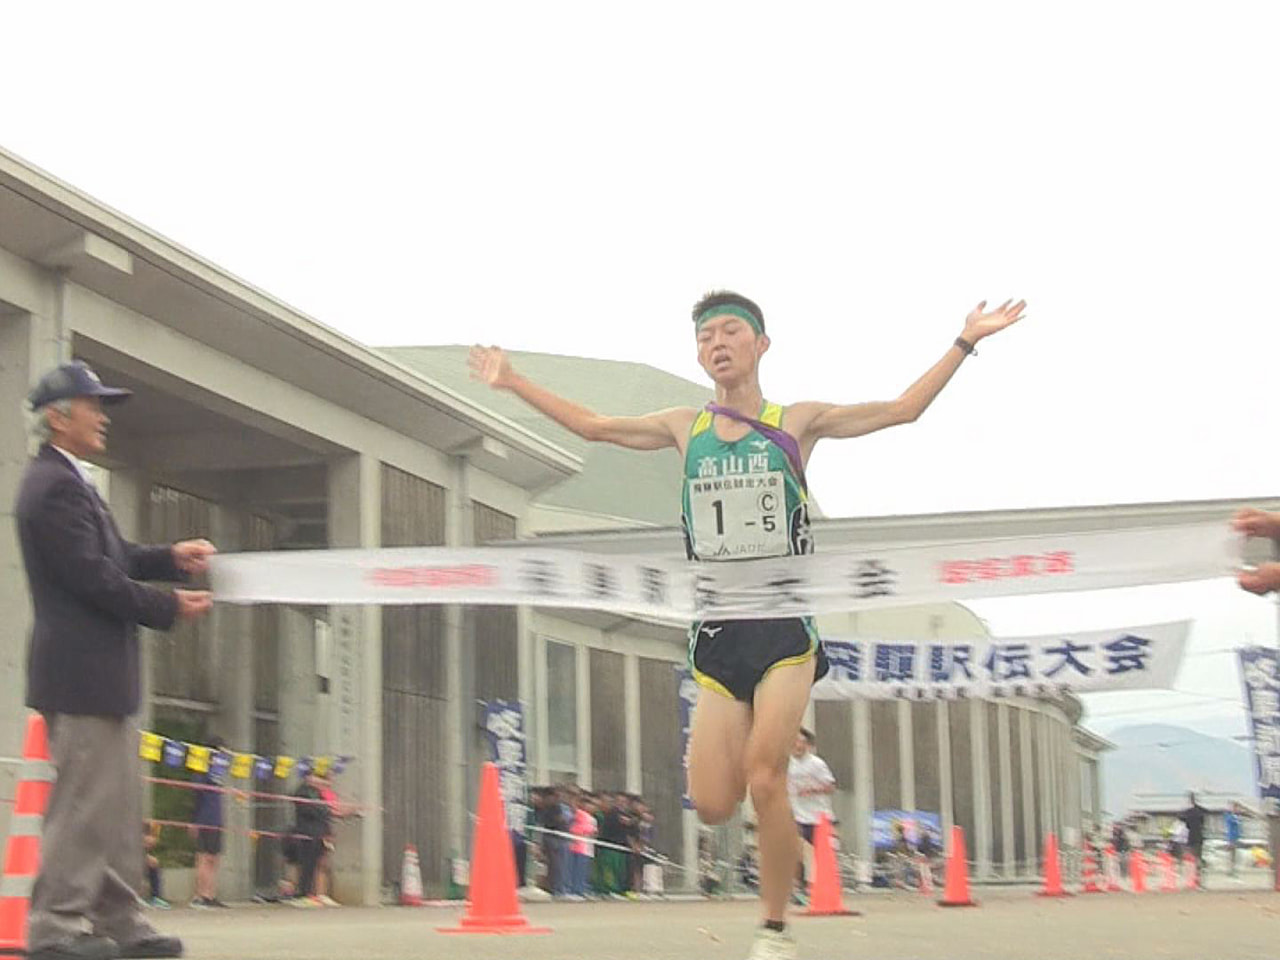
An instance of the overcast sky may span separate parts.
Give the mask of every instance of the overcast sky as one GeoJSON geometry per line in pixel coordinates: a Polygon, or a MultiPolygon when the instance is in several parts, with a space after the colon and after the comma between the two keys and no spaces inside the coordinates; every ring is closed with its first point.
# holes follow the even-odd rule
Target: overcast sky
{"type": "MultiPolygon", "coordinates": [[[[708,288],[733,287],[762,304],[774,342],[761,374],[770,399],[851,401],[892,398],[944,352],[978,299],[1027,298],[1027,320],[984,344],[921,422],[874,437],[819,446],[809,476],[824,509],[834,516],[1275,494],[1280,453],[1270,416],[1280,343],[1276,289],[1280,194],[1275,6],[1130,3],[755,4],[739,3],[354,5],[326,12],[314,4],[24,4],[6,11],[1,145],[343,332],[375,345],[483,341],[526,350],[639,360],[699,380],[688,308],[708,288]]],[[[1275,608],[1222,590],[1206,592],[1196,649],[1275,639],[1275,608]]],[[[1100,617],[1174,608],[1194,590],[1170,599],[1076,601],[1069,610],[1100,617]]],[[[1059,622],[1069,611],[1002,603],[983,609],[993,625],[1059,622]]],[[[1218,668],[1209,694],[1239,697],[1234,673],[1218,668]]],[[[1239,717],[1223,701],[1199,709],[1239,717]]]]}

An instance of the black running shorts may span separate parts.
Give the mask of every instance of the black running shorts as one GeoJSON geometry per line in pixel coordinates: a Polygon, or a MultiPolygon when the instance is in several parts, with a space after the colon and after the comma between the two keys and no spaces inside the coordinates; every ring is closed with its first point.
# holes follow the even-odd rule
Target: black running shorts
{"type": "Polygon", "coordinates": [[[757,686],[773,667],[802,663],[816,656],[815,682],[828,672],[829,665],[812,618],[788,618],[784,619],[709,621],[695,623],[690,631],[689,661],[693,676],[700,685],[742,702],[752,703],[757,686]]]}

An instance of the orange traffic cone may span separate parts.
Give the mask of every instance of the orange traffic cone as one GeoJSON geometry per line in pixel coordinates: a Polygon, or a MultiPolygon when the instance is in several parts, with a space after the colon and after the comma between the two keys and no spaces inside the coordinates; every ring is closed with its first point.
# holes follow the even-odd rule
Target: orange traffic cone
{"type": "Polygon", "coordinates": [[[1064,888],[1062,882],[1057,839],[1055,833],[1051,832],[1046,836],[1045,855],[1045,867],[1044,886],[1037,896],[1046,897],[1065,897],[1071,895],[1064,888]]]}
{"type": "Polygon", "coordinates": [[[402,875],[400,899],[401,905],[418,907],[424,905],[423,890],[419,858],[416,848],[412,845],[407,845],[404,852],[402,863],[402,875]]]}
{"type": "Polygon", "coordinates": [[[831,824],[827,815],[823,814],[815,828],[813,844],[814,850],[814,875],[809,906],[803,915],[810,916],[848,916],[859,914],[843,906],[842,889],[836,861],[831,824]]]}
{"type": "Polygon", "coordinates": [[[498,768],[492,763],[486,763],[483,770],[479,807],[473,838],[471,865],[471,882],[468,893],[466,913],[457,928],[437,928],[440,933],[483,933],[516,934],[550,933],[550,929],[533,927],[521,913],[517,897],[514,852],[507,826],[500,790],[498,768]]]}
{"type": "Polygon", "coordinates": [[[1086,846],[1083,864],[1083,893],[1105,893],[1105,889],[1099,882],[1097,863],[1092,846],[1086,846]]]}
{"type": "Polygon", "coordinates": [[[1106,880],[1106,892],[1122,892],[1120,863],[1118,855],[1113,844],[1108,844],[1104,852],[1104,868],[1106,880]]]}
{"type": "Polygon", "coordinates": [[[1136,849],[1131,852],[1130,869],[1130,878],[1133,893],[1138,894],[1146,893],[1146,861],[1143,851],[1136,849]]]}
{"type": "Polygon", "coordinates": [[[1184,854],[1183,867],[1183,885],[1185,889],[1192,890],[1199,889],[1200,883],[1198,871],[1198,865],[1195,856],[1189,853],[1184,854]]]}
{"type": "Polygon", "coordinates": [[[970,907],[978,905],[971,897],[967,870],[967,858],[963,830],[956,824],[952,829],[952,840],[945,871],[945,881],[943,897],[938,903],[945,907],[970,907]]]}
{"type": "Polygon", "coordinates": [[[23,759],[10,826],[3,872],[0,882],[0,957],[25,955],[27,943],[27,923],[30,897],[39,865],[39,847],[44,815],[55,776],[49,752],[45,721],[40,714],[29,716],[23,754],[23,759]]]}

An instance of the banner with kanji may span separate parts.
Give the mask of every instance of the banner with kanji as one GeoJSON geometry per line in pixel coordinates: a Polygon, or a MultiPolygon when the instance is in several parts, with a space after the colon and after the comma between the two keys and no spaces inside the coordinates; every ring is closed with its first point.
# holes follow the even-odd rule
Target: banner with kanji
{"type": "Polygon", "coordinates": [[[524,728],[522,703],[497,699],[482,702],[484,731],[488,744],[490,758],[499,770],[500,791],[504,802],[508,828],[524,834],[528,808],[528,783],[526,737],[524,728]]]}
{"type": "Polygon", "coordinates": [[[1093,590],[1231,576],[1240,564],[1238,545],[1221,522],[1133,530],[1106,530],[964,542],[859,544],[860,549],[738,562],[693,563],[647,555],[597,554],[533,547],[438,548],[434,547],[263,552],[216,556],[210,560],[213,592],[219,603],[401,604],[484,604],[574,607],[677,620],[775,618],[982,598],[1093,590]]]}
{"type": "Polygon", "coordinates": [[[1255,757],[1259,793],[1264,798],[1280,802],[1280,650],[1272,648],[1252,647],[1240,650],[1240,661],[1246,710],[1249,718],[1255,757]]]}
{"type": "Polygon", "coordinates": [[[831,670],[813,689],[814,699],[831,700],[854,698],[957,699],[969,697],[1033,696],[1068,691],[1073,693],[1172,688],[1183,657],[1191,623],[1185,621],[1108,630],[1023,638],[979,638],[968,641],[823,639],[831,670]]]}

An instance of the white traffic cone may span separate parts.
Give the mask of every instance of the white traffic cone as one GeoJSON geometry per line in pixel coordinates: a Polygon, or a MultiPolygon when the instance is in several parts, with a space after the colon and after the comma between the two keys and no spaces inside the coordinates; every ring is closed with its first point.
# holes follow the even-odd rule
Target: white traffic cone
{"type": "Polygon", "coordinates": [[[402,865],[402,876],[400,900],[401,905],[418,907],[424,904],[422,879],[418,854],[416,848],[412,845],[406,845],[402,865]]]}

